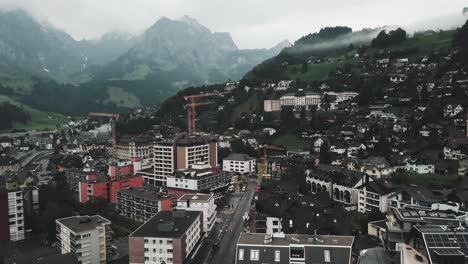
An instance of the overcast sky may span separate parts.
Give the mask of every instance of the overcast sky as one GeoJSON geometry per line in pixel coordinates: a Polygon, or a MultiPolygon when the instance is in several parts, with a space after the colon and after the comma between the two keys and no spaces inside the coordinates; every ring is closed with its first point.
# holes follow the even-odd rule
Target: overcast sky
{"type": "Polygon", "coordinates": [[[46,21],[70,34],[76,39],[95,38],[109,31],[129,32],[135,34],[141,33],[163,15],[175,19],[188,14],[213,31],[230,32],[236,44],[241,48],[257,48],[270,47],[287,38],[292,42],[301,36],[317,30],[324,26],[345,25],[357,29],[387,25],[402,25],[413,28],[428,27],[449,27],[462,24],[468,17],[461,14],[464,6],[468,6],[468,0],[303,0],[0,0],[0,8],[23,8],[41,21],[46,21]]]}

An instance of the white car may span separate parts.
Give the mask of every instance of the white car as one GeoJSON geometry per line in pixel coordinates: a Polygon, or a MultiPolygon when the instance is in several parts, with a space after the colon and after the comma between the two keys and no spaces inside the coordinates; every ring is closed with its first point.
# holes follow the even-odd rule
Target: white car
{"type": "Polygon", "coordinates": [[[243,186],[242,188],[242,192],[245,192],[246,190],[246,186],[243,186]]]}

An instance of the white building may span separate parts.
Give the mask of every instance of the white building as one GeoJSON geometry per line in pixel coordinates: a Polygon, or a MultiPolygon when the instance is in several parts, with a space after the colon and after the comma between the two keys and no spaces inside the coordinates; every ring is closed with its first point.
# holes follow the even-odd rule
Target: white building
{"type": "Polygon", "coordinates": [[[214,168],[207,164],[193,164],[189,169],[177,171],[173,176],[168,176],[166,179],[167,187],[171,188],[195,191],[213,191],[220,188],[224,187],[230,184],[232,176],[230,172],[221,171],[219,167],[214,168]]]}
{"type": "Polygon", "coordinates": [[[213,194],[186,194],[178,199],[177,204],[177,209],[185,210],[190,211],[201,211],[203,214],[203,231],[207,235],[213,228],[216,221],[216,204],[214,203],[215,199],[213,194]]]}
{"type": "Polygon", "coordinates": [[[262,131],[266,133],[270,136],[274,135],[276,133],[276,129],[272,128],[263,128],[262,131]]]}
{"type": "Polygon", "coordinates": [[[434,173],[435,171],[435,164],[424,158],[418,157],[420,158],[414,158],[410,159],[406,162],[405,169],[405,170],[419,174],[423,174],[434,173]]]}
{"type": "Polygon", "coordinates": [[[75,216],[59,219],[56,220],[57,230],[57,237],[62,254],[75,253],[77,256],[79,263],[87,264],[106,263],[111,252],[111,237],[110,221],[98,215],[92,216],[75,216]]]}
{"type": "Polygon", "coordinates": [[[235,153],[231,154],[223,160],[223,171],[239,173],[240,174],[248,174],[255,173],[256,167],[256,159],[245,154],[240,154],[235,153]]]}
{"type": "Polygon", "coordinates": [[[335,102],[338,103],[349,100],[351,100],[358,96],[360,94],[356,92],[352,92],[348,91],[346,92],[326,92],[325,94],[331,95],[336,97],[336,98],[335,102]]]}
{"type": "Polygon", "coordinates": [[[291,93],[286,94],[281,97],[280,98],[281,106],[282,106],[304,107],[309,108],[313,106],[320,108],[321,100],[321,94],[317,93],[307,92],[301,95],[298,95],[291,93]]]}
{"type": "Polygon", "coordinates": [[[282,219],[277,217],[267,217],[266,220],[266,232],[267,234],[282,233],[282,219]]]}
{"type": "Polygon", "coordinates": [[[371,181],[362,185],[359,189],[360,189],[358,197],[358,212],[365,213],[371,212],[375,210],[385,213],[388,211],[389,203],[389,198],[394,192],[393,188],[389,184],[385,182],[375,181],[371,181]]]}
{"type": "Polygon", "coordinates": [[[8,206],[9,236],[11,241],[17,241],[26,239],[25,238],[24,212],[22,192],[19,188],[15,190],[8,191],[8,206]]]}
{"type": "Polygon", "coordinates": [[[453,104],[449,104],[444,107],[444,117],[451,117],[455,116],[460,113],[464,110],[462,106],[458,104],[458,105],[453,104]]]}
{"type": "Polygon", "coordinates": [[[264,100],[264,111],[267,112],[274,112],[281,111],[281,101],[279,100],[264,100]]]}
{"type": "Polygon", "coordinates": [[[140,227],[129,236],[129,263],[134,264],[156,264],[185,263],[187,258],[195,248],[197,244],[202,237],[202,212],[198,211],[183,211],[176,210],[172,211],[160,211],[152,218],[140,227]]]}
{"type": "Polygon", "coordinates": [[[372,178],[361,172],[352,171],[341,168],[341,166],[323,165],[319,165],[315,169],[311,170],[309,174],[306,178],[306,182],[311,185],[311,193],[327,192],[333,200],[341,203],[349,210],[358,210],[358,200],[359,190],[358,188],[366,182],[372,181],[372,178]]]}

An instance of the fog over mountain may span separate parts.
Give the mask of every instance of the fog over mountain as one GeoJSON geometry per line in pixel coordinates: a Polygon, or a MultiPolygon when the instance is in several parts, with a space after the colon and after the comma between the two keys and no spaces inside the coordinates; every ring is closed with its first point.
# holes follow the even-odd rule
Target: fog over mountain
{"type": "Polygon", "coordinates": [[[174,0],[170,1],[158,0],[140,0],[136,1],[118,0],[69,0],[65,1],[45,0],[40,1],[30,0],[1,0],[0,8],[23,8],[40,21],[47,21],[59,28],[63,29],[76,39],[95,39],[108,32],[128,32],[138,36],[158,19],[164,16],[171,18],[181,17],[186,14],[197,19],[202,24],[216,32],[230,32],[237,46],[241,48],[261,48],[274,46],[280,39],[297,39],[311,32],[315,32],[326,26],[346,25],[356,30],[364,28],[373,28],[385,25],[396,25],[404,28],[410,25],[416,25],[422,22],[430,24],[432,19],[437,16],[448,17],[461,15],[463,9],[468,3],[464,0],[402,0],[386,1],[364,0],[330,0],[326,1],[308,0],[296,0],[293,4],[280,0],[248,0],[230,1],[208,0],[174,0]]]}

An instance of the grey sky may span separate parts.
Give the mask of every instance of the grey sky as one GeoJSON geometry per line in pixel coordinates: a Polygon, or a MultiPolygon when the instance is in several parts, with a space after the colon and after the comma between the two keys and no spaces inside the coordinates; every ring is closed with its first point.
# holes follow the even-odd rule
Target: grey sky
{"type": "Polygon", "coordinates": [[[105,32],[114,31],[128,32],[138,34],[151,25],[162,16],[177,18],[186,14],[196,19],[202,24],[214,31],[230,32],[237,45],[241,48],[255,48],[270,47],[284,39],[288,39],[292,42],[301,36],[317,30],[324,26],[345,25],[357,29],[387,25],[403,25],[413,29],[424,27],[450,27],[461,24],[468,18],[461,15],[463,7],[468,5],[468,0],[319,0],[180,0],[0,0],[0,8],[23,8],[41,21],[46,21],[57,27],[65,30],[77,39],[98,37],[105,32]]]}

